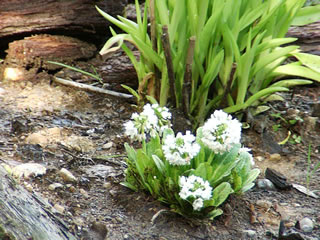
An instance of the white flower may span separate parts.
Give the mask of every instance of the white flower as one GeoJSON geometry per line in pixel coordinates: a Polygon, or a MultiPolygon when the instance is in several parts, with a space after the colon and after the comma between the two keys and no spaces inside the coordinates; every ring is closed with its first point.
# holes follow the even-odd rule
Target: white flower
{"type": "Polygon", "coordinates": [[[125,134],[133,139],[141,141],[147,139],[148,133],[151,137],[155,137],[158,133],[161,136],[164,130],[171,126],[170,121],[171,115],[166,107],[161,107],[157,104],[149,105],[151,104],[146,104],[143,109],[143,111],[139,114],[134,112],[131,117],[132,120],[124,124],[125,130],[125,134]]]}
{"type": "Polygon", "coordinates": [[[234,144],[240,143],[241,133],[241,124],[238,120],[234,119],[229,115],[221,110],[216,110],[211,116],[205,123],[202,128],[202,135],[201,139],[202,143],[208,147],[216,153],[222,154],[227,151],[228,151],[232,148],[234,144]]]}
{"type": "Polygon", "coordinates": [[[199,153],[200,149],[200,148],[199,144],[194,140],[196,140],[195,136],[190,133],[190,131],[187,131],[185,135],[183,135],[179,132],[176,137],[173,134],[167,135],[162,146],[163,151],[166,158],[169,163],[173,165],[185,165],[190,164],[191,159],[192,159],[199,153]]]}
{"type": "Polygon", "coordinates": [[[243,153],[247,154],[247,155],[249,158],[251,162],[251,166],[254,166],[255,164],[252,154],[250,153],[251,149],[249,148],[243,147],[239,149],[239,154],[243,153]]]}
{"type": "Polygon", "coordinates": [[[125,130],[125,134],[130,137],[133,138],[134,138],[138,135],[138,131],[136,127],[135,126],[133,121],[129,121],[124,124],[125,130]]]}
{"type": "Polygon", "coordinates": [[[201,210],[202,206],[203,208],[203,199],[202,198],[198,198],[195,200],[194,201],[192,205],[194,210],[198,211],[201,210]]]}
{"type": "Polygon", "coordinates": [[[212,188],[209,183],[208,181],[204,181],[201,177],[197,177],[197,176],[192,175],[188,177],[182,176],[181,176],[179,180],[179,185],[181,189],[179,193],[179,195],[182,199],[186,200],[193,201],[192,205],[193,205],[194,210],[199,211],[203,206],[203,201],[211,199],[212,195],[212,188]]]}

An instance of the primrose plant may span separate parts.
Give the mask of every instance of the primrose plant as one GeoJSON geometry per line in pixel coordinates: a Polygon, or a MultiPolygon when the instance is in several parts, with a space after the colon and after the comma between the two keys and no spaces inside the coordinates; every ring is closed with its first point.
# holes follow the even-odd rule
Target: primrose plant
{"type": "Polygon", "coordinates": [[[136,191],[143,190],[148,192],[154,197],[169,206],[174,211],[184,216],[212,219],[223,213],[219,206],[227,199],[230,194],[241,194],[254,186],[253,182],[259,174],[259,169],[253,169],[253,156],[249,153],[250,149],[241,146],[240,142],[241,136],[241,123],[221,110],[215,111],[202,127],[198,128],[196,136],[189,131],[175,134],[171,127],[171,114],[166,107],[161,107],[157,104],[146,104],[140,114],[134,113],[129,121],[124,124],[125,132],[133,141],[142,143],[137,150],[126,143],[125,147],[128,157],[127,161],[128,165],[124,185],[136,191]]]}

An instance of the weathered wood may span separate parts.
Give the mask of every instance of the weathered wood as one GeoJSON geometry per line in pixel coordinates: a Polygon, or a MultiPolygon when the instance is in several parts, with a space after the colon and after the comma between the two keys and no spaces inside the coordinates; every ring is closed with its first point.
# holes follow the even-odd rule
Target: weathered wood
{"type": "Polygon", "coordinates": [[[74,240],[76,239],[68,230],[66,225],[50,211],[51,206],[44,201],[40,197],[33,193],[28,192],[9,176],[6,170],[0,165],[0,239],[13,240],[39,239],[44,240],[74,240]]]}
{"type": "Polygon", "coordinates": [[[276,187],[282,190],[287,190],[292,188],[292,184],[286,180],[288,179],[280,173],[273,169],[269,168],[267,168],[265,172],[265,177],[271,181],[276,187]]]}
{"type": "MultiPolygon", "coordinates": [[[[104,83],[108,83],[108,89],[111,89],[115,91],[124,91],[120,84],[124,84],[134,89],[138,89],[138,80],[135,68],[134,67],[130,60],[127,56],[123,51],[119,51],[111,56],[104,62],[100,62],[97,66],[97,70],[102,78],[104,83]]],[[[139,54],[138,50],[133,52],[137,59],[139,58],[139,54]]]]}
{"type": "Polygon", "coordinates": [[[44,35],[37,35],[13,42],[9,44],[9,48],[7,51],[7,55],[5,61],[6,65],[17,65],[21,67],[30,68],[42,68],[52,70],[59,68],[57,65],[49,64],[46,62],[49,60],[61,62],[66,63],[70,63],[75,60],[82,59],[87,59],[93,57],[97,48],[93,45],[74,38],[62,36],[55,36],[43,34],[44,35]]]}
{"type": "Polygon", "coordinates": [[[113,15],[121,14],[128,0],[106,0],[102,1],[86,0],[66,0],[62,1],[50,0],[0,0],[0,38],[5,37],[22,34],[25,36],[36,33],[51,33],[54,32],[66,35],[105,34],[108,25],[111,25],[95,10],[95,5],[97,5],[103,10],[113,15]]]}
{"type": "Polygon", "coordinates": [[[315,54],[320,55],[320,21],[304,26],[298,27],[291,27],[288,32],[287,35],[289,37],[294,37],[298,38],[297,42],[293,43],[301,46],[302,51],[315,54]]]}

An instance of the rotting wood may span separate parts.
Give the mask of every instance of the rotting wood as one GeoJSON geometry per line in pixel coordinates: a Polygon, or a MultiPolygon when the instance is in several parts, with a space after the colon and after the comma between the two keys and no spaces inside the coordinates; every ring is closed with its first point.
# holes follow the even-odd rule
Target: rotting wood
{"type": "Polygon", "coordinates": [[[75,60],[80,59],[88,59],[94,56],[96,49],[94,45],[87,43],[71,37],[60,36],[56,36],[45,34],[28,37],[22,40],[15,41],[9,44],[9,48],[7,51],[7,55],[4,63],[8,66],[17,66],[24,67],[28,69],[33,68],[40,68],[50,70],[54,70],[59,68],[58,66],[51,64],[46,63],[49,60],[56,61],[64,63],[70,63],[75,60]]]}
{"type": "Polygon", "coordinates": [[[304,26],[296,27],[291,27],[287,33],[287,37],[293,37],[298,38],[297,42],[293,43],[296,44],[300,46],[302,51],[318,55],[320,55],[320,21],[318,21],[304,26]]]}
{"type": "Polygon", "coordinates": [[[39,239],[44,240],[73,240],[77,239],[68,231],[68,228],[64,222],[52,213],[50,205],[44,201],[41,197],[34,193],[29,193],[12,178],[4,168],[0,164],[0,239],[13,240],[39,239]]]}
{"type": "Polygon", "coordinates": [[[93,36],[94,34],[105,35],[108,30],[107,28],[110,23],[99,14],[95,8],[95,4],[104,11],[115,16],[117,15],[121,15],[124,8],[127,3],[127,0],[111,0],[103,1],[81,0],[55,1],[53,0],[0,0],[0,38],[11,36],[24,35],[24,36],[37,33],[52,33],[53,31],[59,34],[76,36],[83,35],[87,37],[93,36]]]}

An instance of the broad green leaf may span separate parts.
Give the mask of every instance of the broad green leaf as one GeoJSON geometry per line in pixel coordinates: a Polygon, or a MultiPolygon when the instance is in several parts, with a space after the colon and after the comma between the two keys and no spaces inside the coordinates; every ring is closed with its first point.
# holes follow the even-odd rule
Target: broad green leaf
{"type": "Polygon", "coordinates": [[[166,174],[166,170],[165,165],[161,159],[156,155],[152,155],[152,159],[153,157],[154,162],[158,169],[161,174],[165,176],[166,174]]]}
{"type": "Polygon", "coordinates": [[[213,203],[212,205],[216,207],[222,204],[228,197],[233,191],[232,187],[231,186],[228,182],[224,182],[222,183],[216,187],[214,189],[212,195],[213,193],[212,202],[213,203]]]}
{"type": "Polygon", "coordinates": [[[315,55],[306,53],[293,53],[292,55],[298,59],[302,64],[306,66],[320,74],[320,56],[315,55]]]}
{"type": "Polygon", "coordinates": [[[289,47],[279,48],[275,49],[274,51],[263,57],[258,60],[253,67],[253,74],[255,74],[259,71],[264,67],[269,64],[282,57],[285,56],[290,53],[299,48],[298,46],[287,46],[289,47]]]}
{"type": "Polygon", "coordinates": [[[320,73],[317,72],[309,68],[303,66],[299,66],[294,64],[286,64],[288,65],[284,65],[277,67],[278,68],[274,69],[273,74],[278,75],[286,75],[297,76],[305,78],[314,80],[320,82],[320,73]]]}
{"type": "Polygon", "coordinates": [[[261,90],[249,98],[248,99],[245,103],[245,106],[246,108],[250,106],[256,101],[263,97],[267,96],[273,93],[281,91],[289,91],[289,89],[284,87],[271,87],[261,90]]]}
{"type": "Polygon", "coordinates": [[[231,172],[231,171],[237,163],[237,155],[240,147],[238,146],[234,146],[229,152],[222,154],[224,155],[216,154],[216,155],[211,165],[213,170],[213,172],[209,180],[211,186],[215,187],[223,177],[228,176],[231,172]]]}
{"type": "Polygon", "coordinates": [[[216,209],[212,211],[208,214],[208,217],[212,220],[216,217],[222,215],[223,213],[223,211],[222,210],[218,208],[219,209],[216,209]]]}

